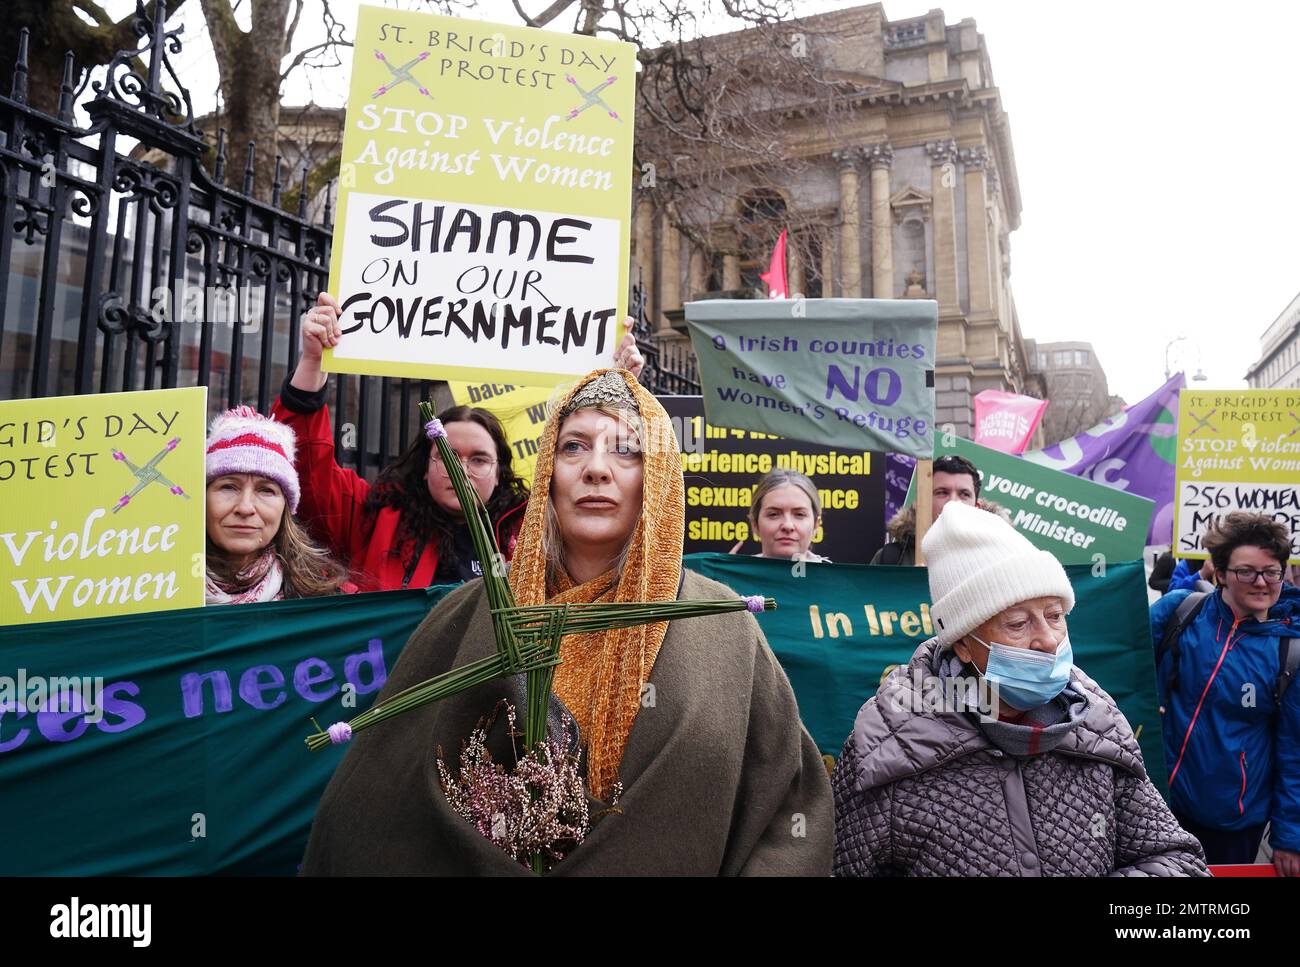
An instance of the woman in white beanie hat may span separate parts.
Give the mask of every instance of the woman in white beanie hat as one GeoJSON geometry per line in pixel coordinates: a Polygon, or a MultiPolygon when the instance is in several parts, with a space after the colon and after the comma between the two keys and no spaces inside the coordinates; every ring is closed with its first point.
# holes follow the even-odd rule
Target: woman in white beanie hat
{"type": "Polygon", "coordinates": [[[1038,549],[997,515],[950,501],[924,539],[936,636],[919,647],[908,664],[895,669],[860,711],[832,776],[836,813],[836,875],[1131,875],[1182,876],[1207,874],[1200,844],[1180,827],[1148,777],[1130,726],[1109,695],[1073,664],[1066,622],[1075,595],[1063,567],[1052,554],[1038,549]]]}
{"type": "Polygon", "coordinates": [[[244,405],[216,416],[209,431],[206,453],[206,603],[211,604],[245,603],[331,594],[344,590],[346,572],[327,552],[314,545],[294,517],[301,491],[294,463],[295,438],[292,429],[244,405]]]}

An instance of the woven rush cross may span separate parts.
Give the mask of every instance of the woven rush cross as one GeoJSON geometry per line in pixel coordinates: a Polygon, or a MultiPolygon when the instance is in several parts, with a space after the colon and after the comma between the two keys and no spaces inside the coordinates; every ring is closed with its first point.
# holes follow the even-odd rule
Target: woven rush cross
{"type": "Polygon", "coordinates": [[[564,635],[603,631],[673,620],[747,610],[754,612],[776,609],[774,599],[755,596],[721,600],[693,600],[645,603],[637,602],[517,606],[508,583],[504,561],[495,540],[490,514],[471,483],[429,401],[420,402],[421,418],[449,476],[463,510],[474,550],[483,567],[483,583],[488,600],[496,646],[495,654],[447,671],[392,696],[347,722],[339,722],[306,738],[306,744],[313,751],[348,741],[353,734],[401,714],[503,676],[526,673],[525,746],[529,752],[545,743],[550,693],[564,635]]]}

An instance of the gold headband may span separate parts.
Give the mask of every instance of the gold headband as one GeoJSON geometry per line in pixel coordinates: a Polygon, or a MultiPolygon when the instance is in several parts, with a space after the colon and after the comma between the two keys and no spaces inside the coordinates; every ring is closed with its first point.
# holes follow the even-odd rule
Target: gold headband
{"type": "Polygon", "coordinates": [[[616,371],[608,371],[587,383],[572,396],[561,415],[566,416],[579,409],[588,408],[602,408],[628,410],[639,414],[639,408],[635,398],[625,379],[616,371]]]}

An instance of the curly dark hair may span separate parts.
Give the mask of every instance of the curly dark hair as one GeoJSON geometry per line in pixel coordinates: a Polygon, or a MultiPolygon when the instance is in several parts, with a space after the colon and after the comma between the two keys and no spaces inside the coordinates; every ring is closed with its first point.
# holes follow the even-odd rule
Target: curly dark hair
{"type": "Polygon", "coordinates": [[[1246,546],[1258,547],[1279,561],[1284,570],[1293,550],[1288,529],[1269,516],[1241,511],[1235,511],[1228,514],[1208,529],[1202,540],[1203,545],[1210,555],[1214,568],[1219,572],[1227,571],[1232,553],[1239,547],[1246,546]]]}
{"type": "MultiPolygon", "coordinates": [[[[371,520],[382,508],[392,508],[400,512],[400,521],[390,555],[399,558],[410,556],[416,545],[436,540],[440,559],[447,560],[453,553],[453,528],[457,521],[430,497],[425,478],[433,442],[421,430],[395,462],[380,473],[364,504],[364,512],[371,520]]],[[[495,443],[499,474],[498,484],[485,504],[493,521],[529,498],[528,486],[514,473],[509,442],[500,420],[488,410],[461,405],[446,409],[438,415],[442,423],[474,422],[487,431],[495,443]]]]}

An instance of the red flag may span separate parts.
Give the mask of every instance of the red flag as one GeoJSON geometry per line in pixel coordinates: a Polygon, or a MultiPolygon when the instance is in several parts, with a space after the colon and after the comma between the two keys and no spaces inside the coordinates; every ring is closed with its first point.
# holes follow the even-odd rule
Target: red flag
{"type": "Polygon", "coordinates": [[[789,299],[789,290],[786,267],[786,243],[787,231],[783,229],[777,241],[773,251],[768,272],[761,274],[760,278],[769,285],[769,299],[789,299]]]}

